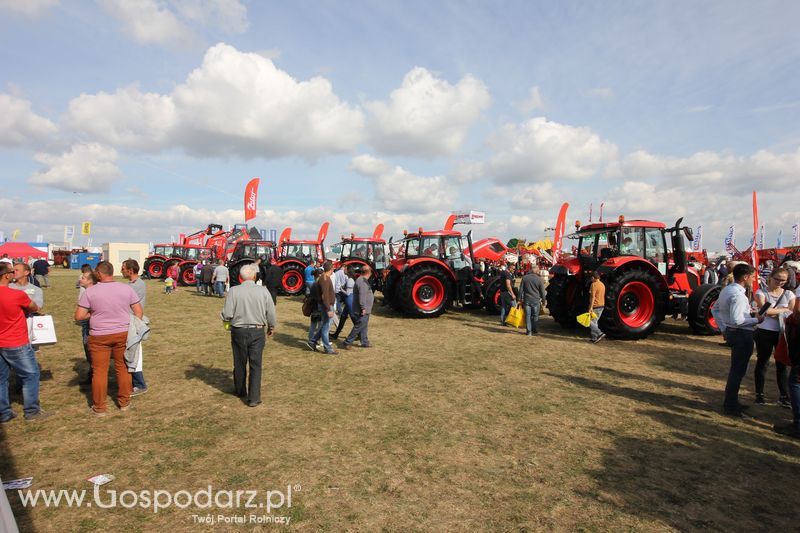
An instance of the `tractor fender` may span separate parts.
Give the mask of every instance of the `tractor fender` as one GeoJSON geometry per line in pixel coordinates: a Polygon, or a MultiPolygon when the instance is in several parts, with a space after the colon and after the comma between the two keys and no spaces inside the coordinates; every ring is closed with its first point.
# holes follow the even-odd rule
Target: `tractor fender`
{"type": "Polygon", "coordinates": [[[577,275],[581,270],[580,261],[576,258],[569,258],[559,262],[550,269],[551,276],[560,275],[577,275]]]}
{"type": "Polygon", "coordinates": [[[295,265],[304,270],[308,265],[299,259],[293,258],[289,258],[284,260],[279,261],[276,263],[278,267],[284,268],[289,265],[295,265]]]}
{"type": "Polygon", "coordinates": [[[158,260],[165,261],[169,258],[161,254],[155,254],[150,256],[149,256],[144,260],[158,260]]]}
{"type": "Polygon", "coordinates": [[[633,268],[638,268],[655,274],[659,280],[659,288],[666,290],[668,289],[665,278],[651,262],[638,257],[626,256],[610,258],[596,269],[604,278],[610,273],[622,270],[627,270],[633,268]]]}
{"type": "Polygon", "coordinates": [[[355,266],[359,268],[366,265],[369,265],[373,271],[373,274],[375,269],[368,262],[364,260],[354,259],[349,259],[339,265],[338,268],[344,267],[355,266]]]}
{"type": "Polygon", "coordinates": [[[455,282],[456,280],[454,273],[449,265],[440,259],[427,257],[421,257],[408,260],[406,263],[406,269],[430,264],[435,265],[444,270],[447,274],[451,281],[455,282]]]}

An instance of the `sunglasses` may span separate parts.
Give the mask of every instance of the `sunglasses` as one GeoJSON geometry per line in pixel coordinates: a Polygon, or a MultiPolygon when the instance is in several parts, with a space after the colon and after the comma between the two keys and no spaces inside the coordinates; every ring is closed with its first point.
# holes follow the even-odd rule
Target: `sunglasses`
{"type": "Polygon", "coordinates": [[[788,282],[788,279],[779,278],[771,277],[771,279],[779,283],[784,283],[788,282]]]}

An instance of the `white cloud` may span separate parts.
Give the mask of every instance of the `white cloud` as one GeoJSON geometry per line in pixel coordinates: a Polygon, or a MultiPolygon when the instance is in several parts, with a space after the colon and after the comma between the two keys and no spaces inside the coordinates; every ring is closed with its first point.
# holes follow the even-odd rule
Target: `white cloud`
{"type": "Polygon", "coordinates": [[[187,19],[204,26],[217,25],[224,31],[230,33],[241,33],[247,30],[249,23],[247,16],[247,8],[238,0],[173,0],[176,11],[187,19]]]}
{"type": "Polygon", "coordinates": [[[493,175],[497,181],[510,183],[521,182],[539,182],[555,180],[575,180],[586,179],[598,173],[599,170],[617,157],[617,149],[614,144],[601,140],[599,136],[587,127],[576,127],[549,121],[542,116],[525,121],[521,124],[506,124],[492,135],[488,142],[495,153],[491,158],[487,172],[493,175]]]}
{"type": "Polygon", "coordinates": [[[524,113],[530,113],[537,110],[542,110],[544,106],[540,91],[538,86],[532,87],[528,96],[524,101],[518,104],[519,109],[524,113]]]}
{"type": "Polygon", "coordinates": [[[47,188],[54,188],[67,191],[92,193],[108,191],[112,183],[121,178],[122,174],[116,164],[117,158],[117,150],[95,143],[73,145],[69,151],[59,154],[37,153],[34,158],[46,167],[42,170],[31,175],[28,179],[29,183],[47,188]]]}
{"type": "Polygon", "coordinates": [[[121,22],[126,33],[136,41],[143,44],[158,44],[181,43],[185,44],[194,41],[195,37],[189,28],[179,20],[175,14],[162,3],[152,0],[97,0],[107,13],[121,22]]]}
{"type": "Polygon", "coordinates": [[[457,161],[454,165],[451,175],[455,183],[462,184],[474,183],[482,180],[485,176],[485,163],[476,161],[457,161]]]}
{"type": "Polygon", "coordinates": [[[548,209],[554,207],[558,202],[560,197],[556,192],[550,182],[547,182],[513,190],[510,204],[513,208],[522,209],[548,209]]]}
{"type": "Polygon", "coordinates": [[[443,176],[427,177],[416,176],[399,166],[393,166],[384,161],[369,155],[361,155],[352,159],[350,169],[372,180],[375,186],[375,200],[378,207],[393,212],[418,214],[434,211],[448,210],[455,204],[456,196],[455,192],[443,176]]]}
{"type": "Polygon", "coordinates": [[[461,147],[470,127],[492,101],[484,83],[468,74],[454,86],[444,80],[437,78],[425,68],[417,67],[406,74],[400,87],[392,92],[388,102],[373,101],[365,104],[372,116],[370,121],[371,143],[382,153],[397,155],[401,154],[428,157],[453,154],[461,147]]]}
{"type": "Polygon", "coordinates": [[[0,0],[0,10],[5,10],[21,14],[26,16],[33,17],[39,16],[51,8],[59,4],[59,0],[0,0]]]}
{"type": "Polygon", "coordinates": [[[67,121],[73,128],[93,139],[138,149],[155,150],[181,147],[193,155],[207,156],[277,157],[291,155],[313,158],[326,154],[348,152],[363,139],[364,120],[362,112],[337,98],[328,79],[317,77],[300,82],[274,65],[272,61],[258,54],[241,52],[226,44],[217,44],[206,52],[202,65],[190,73],[186,81],[168,95],[143,93],[134,87],[123,88],[112,94],[81,95],[70,103],[67,121]]]}
{"type": "Polygon", "coordinates": [[[70,101],[68,113],[65,121],[67,125],[94,139],[118,146],[147,150],[158,149],[165,146],[169,142],[177,123],[177,114],[172,97],[152,93],[143,93],[137,88],[132,86],[120,89],[112,94],[101,92],[93,95],[83,94],[70,101]]]}
{"type": "Polygon", "coordinates": [[[56,126],[49,120],[34,113],[31,109],[31,105],[29,101],[7,94],[0,94],[0,146],[14,147],[35,145],[45,141],[57,131],[56,126]]]}
{"type": "Polygon", "coordinates": [[[607,87],[599,87],[590,89],[589,94],[590,96],[599,98],[604,99],[609,99],[613,97],[614,93],[612,89],[607,87]]]}

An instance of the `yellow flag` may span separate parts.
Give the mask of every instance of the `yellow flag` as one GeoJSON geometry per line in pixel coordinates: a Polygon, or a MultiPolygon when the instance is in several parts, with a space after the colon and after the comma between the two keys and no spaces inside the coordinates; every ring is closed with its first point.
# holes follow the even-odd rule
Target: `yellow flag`
{"type": "Polygon", "coordinates": [[[82,222],[82,232],[81,230],[82,235],[90,235],[91,229],[91,222],[82,222]]]}
{"type": "Polygon", "coordinates": [[[13,232],[11,241],[15,241],[16,240],[20,231],[19,229],[15,229],[13,232]]]}

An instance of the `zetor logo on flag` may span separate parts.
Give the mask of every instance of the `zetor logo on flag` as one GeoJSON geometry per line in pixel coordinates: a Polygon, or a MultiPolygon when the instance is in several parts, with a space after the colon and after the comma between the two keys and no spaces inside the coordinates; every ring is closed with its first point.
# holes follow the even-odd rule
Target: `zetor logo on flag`
{"type": "Polygon", "coordinates": [[[257,199],[260,180],[259,178],[254,178],[247,184],[245,192],[244,199],[245,222],[256,217],[257,209],[257,199]]]}

